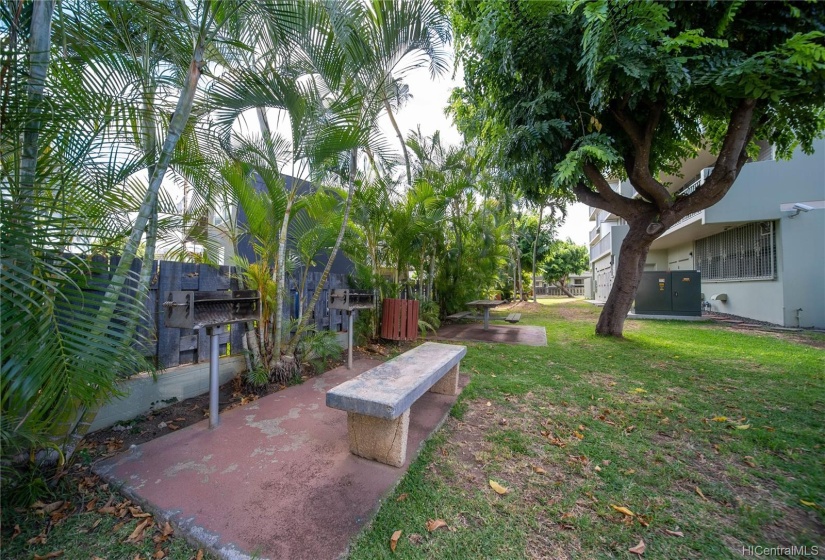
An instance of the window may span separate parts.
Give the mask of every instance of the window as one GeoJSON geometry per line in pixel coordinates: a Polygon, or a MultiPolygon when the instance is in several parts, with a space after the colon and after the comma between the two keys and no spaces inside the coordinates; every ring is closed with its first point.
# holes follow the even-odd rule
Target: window
{"type": "Polygon", "coordinates": [[[774,222],[767,221],[748,224],[696,241],[696,266],[701,272],[703,280],[772,280],[776,278],[776,247],[774,222]]]}

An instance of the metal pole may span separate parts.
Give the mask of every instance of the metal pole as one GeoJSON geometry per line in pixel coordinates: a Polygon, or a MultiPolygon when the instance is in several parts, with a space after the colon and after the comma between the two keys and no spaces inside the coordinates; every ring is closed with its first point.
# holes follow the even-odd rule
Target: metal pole
{"type": "Polygon", "coordinates": [[[353,339],[353,321],[352,310],[347,310],[348,320],[348,356],[347,367],[350,371],[352,369],[353,339]]]}
{"type": "Polygon", "coordinates": [[[219,426],[219,332],[222,330],[220,326],[214,326],[209,328],[210,342],[210,404],[209,411],[210,409],[209,424],[210,428],[215,428],[219,426]]]}

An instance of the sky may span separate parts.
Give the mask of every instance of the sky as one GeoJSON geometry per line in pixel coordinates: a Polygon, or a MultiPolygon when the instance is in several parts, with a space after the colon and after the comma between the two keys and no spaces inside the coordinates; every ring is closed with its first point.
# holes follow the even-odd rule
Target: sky
{"type": "MultiPolygon", "coordinates": [[[[454,79],[450,76],[442,77],[432,81],[426,68],[420,68],[412,71],[406,75],[405,80],[413,97],[408,104],[399,111],[396,117],[400,130],[406,135],[420,124],[422,132],[426,135],[430,135],[437,130],[441,130],[442,142],[446,145],[457,145],[461,143],[461,135],[452,123],[451,119],[444,114],[444,109],[448,104],[450,94],[453,88],[463,85],[463,79],[460,73],[454,79]]],[[[557,229],[557,238],[562,239],[569,238],[577,244],[587,245],[589,241],[589,232],[593,225],[588,222],[588,207],[578,202],[568,207],[566,221],[557,229]]],[[[383,115],[380,122],[382,130],[390,142],[397,144],[397,138],[388,117],[383,115]]]]}

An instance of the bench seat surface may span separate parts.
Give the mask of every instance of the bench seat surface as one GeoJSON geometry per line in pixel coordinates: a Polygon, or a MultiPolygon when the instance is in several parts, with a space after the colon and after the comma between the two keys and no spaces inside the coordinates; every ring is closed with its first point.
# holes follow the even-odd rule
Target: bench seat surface
{"type": "Polygon", "coordinates": [[[422,395],[426,392],[459,362],[466,353],[466,347],[456,345],[427,342],[358,376],[329,390],[326,395],[326,405],[333,408],[386,419],[394,419],[402,414],[422,395]]]}

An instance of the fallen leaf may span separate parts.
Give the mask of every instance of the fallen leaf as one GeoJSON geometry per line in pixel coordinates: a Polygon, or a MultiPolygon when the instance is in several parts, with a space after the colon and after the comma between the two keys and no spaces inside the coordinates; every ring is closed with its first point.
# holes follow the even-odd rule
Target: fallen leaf
{"type": "Polygon", "coordinates": [[[128,542],[134,542],[138,541],[142,539],[144,530],[152,524],[152,519],[150,517],[145,519],[137,525],[134,530],[126,540],[128,542]]]}
{"type": "Polygon", "coordinates": [[[638,394],[642,394],[648,392],[644,389],[639,387],[632,390],[632,392],[638,394]]]}
{"type": "Polygon", "coordinates": [[[702,498],[707,501],[710,501],[703,493],[701,489],[699,487],[695,487],[695,490],[698,495],[702,498]]]}
{"type": "Polygon", "coordinates": [[[486,404],[487,407],[490,407],[491,406],[491,402],[489,400],[486,404]]]}
{"type": "Polygon", "coordinates": [[[46,543],[47,539],[45,533],[40,533],[40,534],[27,540],[27,544],[31,545],[44,544],[46,543]]]}
{"type": "Polygon", "coordinates": [[[508,490],[508,489],[504,487],[495,481],[491,480],[489,480],[489,484],[492,489],[497,493],[501,495],[507,494],[508,490]]]}
{"type": "Polygon", "coordinates": [[[447,527],[447,523],[443,519],[439,519],[435,520],[429,519],[426,524],[426,527],[429,532],[432,532],[442,527],[447,527]]]}
{"type": "Polygon", "coordinates": [[[800,503],[803,505],[814,508],[818,508],[819,507],[816,503],[809,501],[800,499],[800,503]]]}
{"type": "Polygon", "coordinates": [[[173,527],[171,525],[167,520],[161,530],[163,536],[167,536],[171,535],[174,531],[173,527]]]}
{"type": "Polygon", "coordinates": [[[717,416],[711,419],[714,421],[719,422],[725,422],[729,419],[725,416],[717,416]]]}
{"type": "Polygon", "coordinates": [[[117,532],[126,525],[129,521],[130,520],[125,520],[127,521],[122,521],[113,526],[112,530],[113,534],[117,532]]]}
{"type": "Polygon", "coordinates": [[[203,560],[204,554],[203,549],[199,549],[196,556],[196,560],[203,560]]]}
{"type": "Polygon", "coordinates": [[[645,527],[649,527],[649,522],[642,516],[637,516],[636,518],[639,523],[643,526],[645,527]]]}
{"type": "Polygon", "coordinates": [[[640,540],[639,544],[627,550],[631,553],[636,554],[641,556],[645,551],[646,549],[646,545],[644,541],[640,540]]]}
{"type": "Polygon", "coordinates": [[[180,427],[177,425],[170,422],[169,424],[168,422],[168,428],[173,431],[178,430],[180,427]]]}
{"type": "Polygon", "coordinates": [[[159,549],[154,553],[153,557],[157,560],[159,560],[165,557],[166,555],[165,551],[163,549],[159,549]]]}
{"type": "Polygon", "coordinates": [[[753,459],[755,459],[751,456],[745,456],[743,460],[744,460],[745,464],[753,468],[757,468],[757,466],[753,459]]]}
{"type": "Polygon", "coordinates": [[[390,544],[391,551],[395,552],[397,545],[399,539],[402,533],[402,530],[398,530],[393,533],[391,537],[390,544]]]}
{"type": "Polygon", "coordinates": [[[626,507],[622,506],[619,506],[611,504],[611,508],[612,508],[617,511],[631,517],[635,516],[635,514],[630,510],[626,507]]]}
{"type": "Polygon", "coordinates": [[[668,535],[680,537],[684,537],[684,536],[683,532],[679,531],[673,531],[666,529],[665,530],[665,531],[668,535]]]}
{"type": "Polygon", "coordinates": [[[631,475],[636,473],[635,469],[628,469],[624,471],[623,471],[625,475],[631,475]]]}
{"type": "Polygon", "coordinates": [[[752,426],[749,424],[745,424],[743,425],[738,425],[734,427],[738,430],[746,430],[750,428],[752,426]]]}
{"type": "Polygon", "coordinates": [[[87,503],[85,507],[85,511],[89,512],[89,511],[93,510],[97,502],[98,497],[95,497],[87,503]]]}
{"type": "Polygon", "coordinates": [[[99,518],[92,524],[91,529],[94,529],[102,522],[102,518],[99,518]]]}
{"type": "Polygon", "coordinates": [[[14,526],[14,530],[12,535],[10,538],[10,540],[12,540],[17,536],[21,534],[22,531],[18,523],[14,526]]]}
{"type": "Polygon", "coordinates": [[[42,556],[39,555],[34,553],[33,560],[46,560],[59,557],[63,555],[64,551],[60,550],[58,551],[54,551],[42,556]]]}
{"type": "Polygon", "coordinates": [[[602,469],[597,464],[594,468],[595,471],[600,472],[602,469]]]}
{"type": "Polygon", "coordinates": [[[407,499],[408,495],[407,493],[401,493],[396,500],[398,503],[407,499]]]}
{"type": "Polygon", "coordinates": [[[133,507],[129,507],[128,509],[131,514],[134,518],[143,518],[150,517],[152,513],[141,512],[143,511],[139,508],[133,507]]]}
{"type": "Polygon", "coordinates": [[[57,510],[64,505],[64,501],[58,501],[48,504],[44,504],[37,502],[36,503],[40,503],[39,510],[35,513],[42,514],[49,514],[57,510]]]}
{"type": "Polygon", "coordinates": [[[539,474],[546,474],[546,470],[540,467],[534,466],[533,465],[532,469],[534,473],[539,474]]]}
{"type": "Polygon", "coordinates": [[[580,440],[582,440],[584,439],[584,435],[577,431],[573,431],[573,436],[580,440]]]}

